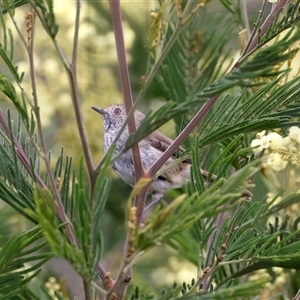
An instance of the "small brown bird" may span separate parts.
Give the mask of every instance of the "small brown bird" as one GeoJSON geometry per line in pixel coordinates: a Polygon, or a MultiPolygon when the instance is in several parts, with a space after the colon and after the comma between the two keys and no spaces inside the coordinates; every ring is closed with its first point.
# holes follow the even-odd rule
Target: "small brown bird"
{"type": "MultiPolygon", "coordinates": [[[[153,200],[151,206],[160,199],[167,190],[180,188],[187,184],[190,180],[191,165],[192,163],[191,159],[187,159],[169,168],[161,175],[154,179],[149,189],[153,194],[153,200]]],[[[164,135],[160,131],[155,130],[143,140],[139,142],[139,146],[142,165],[145,170],[149,169],[169,146],[173,141],[164,135]]],[[[91,108],[102,115],[104,122],[104,151],[107,152],[126,119],[126,114],[124,105],[114,104],[105,109],[94,107],[91,108]]],[[[135,177],[132,151],[130,149],[112,163],[112,167],[117,174],[123,181],[131,186],[135,186],[135,177]]],[[[129,136],[127,125],[117,142],[115,151],[115,155],[119,154],[125,147],[126,142],[129,136]]],[[[185,151],[183,147],[180,147],[167,161],[164,166],[172,163],[185,151]]],[[[137,110],[134,113],[137,129],[146,115],[137,110]]],[[[199,169],[205,181],[208,176],[208,172],[202,169],[199,169]]],[[[243,196],[251,199],[252,195],[248,190],[243,196]]],[[[216,175],[212,175],[211,178],[212,181],[216,179],[216,175]]]]}

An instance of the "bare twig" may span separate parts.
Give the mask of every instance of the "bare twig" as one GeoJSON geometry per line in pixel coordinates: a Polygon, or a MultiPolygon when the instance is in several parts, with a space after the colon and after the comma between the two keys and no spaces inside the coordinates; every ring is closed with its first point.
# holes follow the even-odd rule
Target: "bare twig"
{"type": "Polygon", "coordinates": [[[217,100],[218,99],[220,95],[218,95],[209,99],[202,107],[199,111],[190,122],[178,136],[162,155],[146,172],[147,172],[149,177],[153,177],[155,174],[163,165],[168,158],[171,157],[176,150],[183,142],[196,126],[208,112],[217,100]]]}
{"type": "MultiPolygon", "coordinates": [[[[8,10],[9,15],[12,22],[20,39],[22,42],[26,50],[28,55],[29,55],[28,44],[25,39],[24,36],[21,31],[15,19],[13,14],[12,14],[10,10],[8,10]]],[[[27,94],[21,84],[19,78],[15,78],[15,80],[17,84],[20,89],[21,92],[24,96],[31,108],[33,108],[34,105],[31,99],[27,94]]]]}
{"type": "Polygon", "coordinates": [[[131,280],[132,268],[136,257],[134,256],[129,257],[131,258],[126,257],[128,256],[128,237],[127,237],[123,253],[123,256],[121,265],[118,271],[118,274],[115,280],[115,284],[112,288],[108,293],[108,297],[112,296],[114,294],[118,295],[118,299],[125,299],[126,294],[129,284],[131,280]]]}
{"type": "MultiPolygon", "coordinates": [[[[115,38],[117,53],[119,65],[119,70],[122,88],[123,98],[126,111],[128,118],[128,129],[130,134],[135,133],[136,129],[134,114],[130,114],[133,108],[133,102],[131,89],[128,68],[124,39],[122,20],[121,14],[120,3],[121,2],[111,1],[110,5],[112,16],[115,38]]],[[[135,144],[132,149],[133,159],[135,171],[135,177],[136,183],[140,178],[144,172],[141,160],[138,144],[135,144]]],[[[141,221],[144,210],[147,193],[143,193],[145,194],[138,195],[135,199],[134,205],[137,207],[138,213],[138,223],[142,222],[141,221]]]]}
{"type": "MultiPolygon", "coordinates": [[[[90,183],[91,194],[93,194],[96,179],[94,175],[94,171],[90,149],[88,142],[83,120],[81,109],[81,102],[78,89],[77,76],[77,63],[78,41],[81,3],[80,0],[76,0],[76,5],[75,27],[74,31],[73,46],[72,62],[69,66],[65,65],[65,67],[69,80],[70,87],[71,91],[71,97],[73,102],[73,106],[75,114],[77,127],[79,133],[85,160],[87,166],[90,183]]],[[[66,56],[62,51],[56,39],[52,39],[63,60],[66,56]]]]}

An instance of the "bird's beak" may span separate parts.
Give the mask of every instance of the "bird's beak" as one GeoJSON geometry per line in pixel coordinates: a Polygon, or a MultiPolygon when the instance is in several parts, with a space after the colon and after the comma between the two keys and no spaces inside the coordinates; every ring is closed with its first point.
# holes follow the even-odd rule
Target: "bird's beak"
{"type": "Polygon", "coordinates": [[[103,116],[106,114],[108,113],[103,109],[96,107],[91,107],[91,108],[103,116]]]}

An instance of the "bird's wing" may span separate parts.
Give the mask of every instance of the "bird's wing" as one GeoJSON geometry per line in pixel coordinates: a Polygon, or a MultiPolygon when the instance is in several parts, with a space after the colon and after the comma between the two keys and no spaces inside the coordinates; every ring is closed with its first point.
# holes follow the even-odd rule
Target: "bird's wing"
{"type": "MultiPolygon", "coordinates": [[[[164,135],[161,132],[157,131],[152,132],[147,138],[145,138],[146,142],[150,144],[154,147],[162,152],[166,151],[166,150],[170,145],[170,144],[174,141],[164,135]]],[[[173,158],[178,158],[185,150],[184,148],[180,146],[174,154],[173,152],[173,158]]],[[[250,191],[247,190],[241,195],[247,199],[247,201],[251,200],[253,195],[250,191]]],[[[204,179],[207,180],[208,178],[209,172],[205,170],[201,169],[200,170],[200,171],[204,179]]],[[[214,174],[210,174],[210,181],[212,182],[216,180],[217,176],[214,174]]],[[[192,162],[191,158],[187,158],[187,159],[182,162],[182,163],[191,164],[192,162]]],[[[168,174],[164,174],[166,175],[162,175],[159,177],[164,177],[168,180],[170,181],[168,174]]]]}
{"type": "MultiPolygon", "coordinates": [[[[152,132],[149,136],[145,138],[145,141],[150,144],[155,148],[161,151],[161,152],[165,152],[168,147],[170,146],[173,141],[173,140],[167,137],[160,132],[156,130],[157,131],[152,132]]],[[[178,158],[185,150],[182,146],[180,146],[173,155],[174,158],[178,158]]],[[[188,158],[183,161],[191,164],[192,162],[191,158],[188,158]]]]}
{"type": "MultiPolygon", "coordinates": [[[[154,147],[162,152],[164,152],[170,145],[173,141],[173,140],[167,137],[160,132],[156,130],[157,131],[152,132],[145,140],[149,143],[154,147]]],[[[185,150],[182,146],[180,146],[173,155],[174,158],[178,158],[185,150]]],[[[200,169],[201,173],[205,180],[207,179],[209,174],[207,170],[200,169]]],[[[181,163],[192,164],[192,160],[191,158],[187,158],[181,163]]],[[[215,180],[217,176],[213,174],[211,176],[211,180],[213,181],[215,180]]]]}

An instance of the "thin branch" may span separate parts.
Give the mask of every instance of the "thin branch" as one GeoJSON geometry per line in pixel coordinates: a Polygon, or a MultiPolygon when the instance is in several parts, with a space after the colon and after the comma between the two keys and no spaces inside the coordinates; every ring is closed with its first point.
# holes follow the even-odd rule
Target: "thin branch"
{"type": "MultiPolygon", "coordinates": [[[[10,18],[15,28],[17,33],[23,44],[26,50],[28,55],[29,55],[29,52],[28,45],[16,21],[15,20],[13,13],[12,15],[10,10],[8,10],[10,18]]],[[[21,92],[22,93],[29,104],[31,108],[33,108],[33,104],[30,98],[25,91],[21,84],[19,80],[19,78],[15,78],[15,80],[21,92]]]]}
{"type": "MultiPolygon", "coordinates": [[[[215,232],[209,236],[209,238],[207,244],[207,252],[209,256],[207,266],[209,267],[212,263],[212,262],[213,256],[212,258],[213,248],[217,245],[213,245],[213,238],[215,234],[215,232]]],[[[216,225],[216,230],[219,232],[223,224],[225,218],[226,212],[222,212],[217,216],[216,225]]],[[[212,277],[208,277],[203,283],[203,289],[206,290],[208,289],[212,279],[212,277]]]]}
{"type": "MultiPolygon", "coordinates": [[[[105,297],[107,295],[107,291],[105,290],[96,283],[97,282],[92,281],[91,284],[94,289],[98,291],[97,292],[102,296],[105,297]]],[[[102,299],[101,297],[100,299],[102,299]]]]}
{"type": "Polygon", "coordinates": [[[63,65],[66,71],[67,70],[70,68],[71,63],[68,57],[62,48],[55,39],[53,40],[52,41],[55,47],[57,52],[58,52],[59,56],[58,56],[63,65]]]}
{"type": "MultiPolygon", "coordinates": [[[[65,69],[66,69],[69,80],[70,87],[71,91],[71,96],[76,119],[77,128],[79,133],[81,143],[88,172],[90,184],[91,194],[93,194],[96,179],[94,175],[94,171],[91,154],[90,148],[88,142],[83,120],[81,109],[81,102],[78,89],[77,74],[77,63],[78,41],[79,29],[80,17],[80,13],[81,5],[80,0],[76,0],[76,8],[75,25],[73,43],[73,53],[72,62],[70,66],[65,65],[65,69]]],[[[52,39],[60,55],[64,59],[66,55],[60,50],[62,50],[58,43],[56,39],[52,39]]]]}
{"type": "Polygon", "coordinates": [[[153,177],[157,171],[161,168],[167,159],[171,157],[176,150],[184,141],[196,126],[208,112],[217,100],[218,99],[220,95],[218,95],[209,99],[202,107],[190,122],[184,129],[167,149],[161,156],[146,172],[149,177],[153,177]]]}
{"type": "MultiPolygon", "coordinates": [[[[81,5],[80,0],[76,0],[76,8],[75,25],[74,32],[73,45],[72,62],[70,67],[74,72],[74,74],[77,74],[77,65],[78,49],[79,31],[80,19],[81,5]]],[[[91,164],[88,168],[90,180],[90,195],[91,199],[93,199],[92,195],[94,191],[95,181],[93,174],[94,174],[92,162],[91,164]],[[91,169],[89,168],[92,167],[91,169]]],[[[90,283],[83,278],[82,277],[84,289],[84,294],[86,299],[92,299],[91,288],[90,283]]],[[[103,269],[101,265],[98,266],[103,269]]],[[[91,161],[91,156],[90,158],[90,163],[91,161]]],[[[89,152],[90,156],[92,155],[89,152]]]]}
{"type": "MultiPolygon", "coordinates": [[[[97,268],[97,273],[99,277],[102,281],[104,284],[106,279],[107,280],[108,280],[107,271],[103,268],[101,264],[98,263],[97,268]]],[[[114,282],[112,278],[110,276],[109,279],[112,283],[114,282]]]]}
{"type": "Polygon", "coordinates": [[[268,15],[260,29],[260,33],[257,33],[253,40],[252,41],[249,47],[251,49],[255,48],[257,44],[259,38],[259,34],[262,35],[265,33],[271,24],[276,18],[277,15],[281,9],[282,8],[290,1],[288,0],[278,0],[278,1],[275,6],[273,4],[272,8],[271,13],[268,15]]]}
{"type": "Polygon", "coordinates": [[[82,115],[81,108],[81,102],[78,89],[77,76],[76,71],[72,65],[70,68],[66,70],[68,75],[70,87],[72,102],[73,100],[73,106],[75,114],[76,121],[77,127],[79,134],[85,160],[87,167],[91,189],[93,192],[95,185],[95,181],[96,179],[94,175],[94,171],[91,154],[90,148],[88,142],[82,115]]]}
{"type": "Polygon", "coordinates": [[[31,27],[29,32],[29,38],[28,53],[29,57],[30,73],[32,88],[32,92],[34,104],[33,110],[36,118],[38,133],[39,133],[40,141],[42,152],[42,157],[45,163],[46,168],[50,181],[51,188],[54,196],[57,208],[57,212],[62,222],[66,222],[66,230],[68,234],[69,239],[72,244],[77,245],[77,241],[74,232],[73,226],[71,222],[67,216],[64,209],[60,195],[57,189],[54,177],[50,166],[50,162],[47,155],[48,151],[47,150],[43,133],[40,111],[37,93],[36,86],[36,81],[34,60],[33,49],[34,45],[35,27],[35,16],[32,12],[30,16],[29,13],[27,17],[31,24],[31,27]]]}
{"type": "Polygon", "coordinates": [[[213,267],[209,269],[210,270],[204,273],[202,277],[199,278],[187,293],[187,295],[192,294],[195,292],[202,282],[213,276],[212,275],[217,271],[217,270],[220,266],[220,264],[215,263],[213,267]]]}
{"type": "Polygon", "coordinates": [[[77,0],[76,3],[76,10],[75,23],[74,34],[73,43],[73,47],[72,52],[73,50],[72,57],[72,67],[73,65],[76,70],[77,63],[78,49],[79,30],[80,21],[81,5],[80,0],[77,0]]]}
{"type": "MultiPolygon", "coordinates": [[[[124,250],[123,256],[122,263],[118,271],[118,273],[115,282],[116,283],[108,293],[108,297],[115,293],[121,298],[119,299],[124,299],[128,285],[131,280],[132,267],[138,259],[143,253],[143,252],[132,254],[129,258],[128,255],[128,247],[125,247],[124,250]]],[[[126,241],[126,245],[128,246],[128,241],[126,241]]]]}
{"type": "MultiPolygon", "coordinates": [[[[239,259],[221,262],[220,262],[216,264],[206,273],[200,278],[197,281],[187,293],[187,295],[192,294],[195,292],[196,292],[198,285],[199,287],[201,283],[212,276],[217,270],[219,268],[223,266],[228,265],[239,264],[243,262],[252,262],[252,259],[250,258],[246,259],[239,259]]],[[[218,289],[218,285],[215,290],[216,292],[218,289]]]]}
{"type": "Polygon", "coordinates": [[[247,6],[247,0],[242,0],[242,10],[241,8],[244,23],[244,27],[246,28],[248,36],[251,34],[251,30],[249,22],[247,6]]]}
{"type": "Polygon", "coordinates": [[[93,190],[95,183],[96,178],[93,166],[91,154],[84,125],[83,121],[83,117],[81,112],[80,103],[81,103],[78,89],[76,64],[77,56],[78,40],[78,36],[80,17],[80,0],[76,0],[76,8],[75,25],[73,45],[73,53],[72,64],[69,59],[55,38],[50,35],[47,29],[47,25],[43,22],[43,17],[35,4],[33,0],[28,0],[33,7],[38,16],[52,41],[59,55],[59,59],[60,59],[65,69],[68,76],[70,88],[71,96],[75,113],[76,122],[82,146],[84,156],[88,171],[88,174],[91,186],[91,190],[93,190]]]}
{"type": "Polygon", "coordinates": [[[295,296],[294,296],[292,300],[300,300],[300,289],[299,289],[295,296]]]}
{"type": "MultiPolygon", "coordinates": [[[[130,134],[134,134],[136,131],[136,126],[134,116],[134,114],[132,114],[133,102],[129,76],[128,66],[126,54],[123,29],[121,12],[120,5],[120,1],[110,1],[110,5],[113,23],[117,53],[119,65],[119,70],[122,88],[122,91],[125,108],[128,119],[128,129],[130,134]]],[[[137,144],[132,147],[132,149],[135,177],[136,183],[143,176],[144,172],[143,166],[141,160],[140,152],[138,144],[137,144]]],[[[147,194],[147,190],[146,192],[140,194],[135,197],[134,204],[137,208],[137,222],[141,223],[145,206],[147,194]]]]}
{"type": "Polygon", "coordinates": [[[8,10],[9,15],[12,22],[17,32],[19,37],[21,40],[23,44],[27,50],[28,51],[27,47],[27,43],[25,39],[23,34],[22,34],[20,29],[16,21],[15,20],[14,16],[11,12],[11,10],[8,10]]]}

